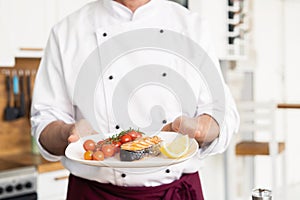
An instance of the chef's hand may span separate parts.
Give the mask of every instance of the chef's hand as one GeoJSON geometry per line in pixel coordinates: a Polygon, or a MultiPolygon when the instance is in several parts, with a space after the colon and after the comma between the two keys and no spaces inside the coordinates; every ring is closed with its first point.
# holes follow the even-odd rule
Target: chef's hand
{"type": "Polygon", "coordinates": [[[72,125],[72,126],[69,131],[69,133],[68,142],[70,143],[78,141],[80,138],[88,135],[96,134],[96,132],[92,127],[85,119],[81,120],[72,125]]]}
{"type": "Polygon", "coordinates": [[[56,155],[64,155],[66,147],[67,147],[70,142],[75,142],[79,140],[79,138],[88,134],[88,135],[96,133],[91,127],[85,120],[82,120],[78,122],[73,124],[66,124],[65,122],[61,121],[55,121],[46,126],[46,127],[42,132],[39,138],[39,141],[42,146],[50,153],[56,155]]]}
{"type": "Polygon", "coordinates": [[[195,118],[191,118],[186,116],[181,116],[176,118],[172,123],[168,124],[163,127],[162,131],[171,131],[178,132],[182,134],[189,135],[189,137],[194,138],[198,141],[199,144],[207,143],[211,142],[216,138],[219,136],[220,129],[218,124],[217,123],[214,118],[213,119],[210,115],[204,114],[195,118]]]}

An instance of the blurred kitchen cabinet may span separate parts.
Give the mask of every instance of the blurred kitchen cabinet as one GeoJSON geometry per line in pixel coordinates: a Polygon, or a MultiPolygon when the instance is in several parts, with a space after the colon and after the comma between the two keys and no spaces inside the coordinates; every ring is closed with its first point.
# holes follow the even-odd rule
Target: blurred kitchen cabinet
{"type": "Polygon", "coordinates": [[[5,35],[1,34],[0,39],[7,42],[1,44],[0,50],[6,51],[5,50],[13,49],[12,53],[17,54],[20,48],[24,47],[29,48],[44,48],[46,44],[51,28],[63,18],[72,12],[78,9],[88,2],[91,2],[91,0],[21,0],[0,0],[0,19],[1,32],[4,33],[1,29],[5,30],[5,35]]]}
{"type": "Polygon", "coordinates": [[[37,187],[38,199],[45,200],[62,200],[66,199],[68,183],[68,179],[69,173],[66,169],[62,169],[62,170],[53,171],[49,172],[41,173],[38,176],[38,183],[37,187]]]}
{"type": "Polygon", "coordinates": [[[44,4],[45,0],[25,0],[27,1],[19,0],[9,0],[3,9],[8,10],[7,15],[3,16],[8,23],[7,24],[8,27],[0,27],[9,30],[10,37],[13,38],[12,43],[8,45],[15,47],[16,48],[25,47],[42,47],[46,38],[45,34],[45,17],[44,12],[46,8],[45,8],[44,4]]]}

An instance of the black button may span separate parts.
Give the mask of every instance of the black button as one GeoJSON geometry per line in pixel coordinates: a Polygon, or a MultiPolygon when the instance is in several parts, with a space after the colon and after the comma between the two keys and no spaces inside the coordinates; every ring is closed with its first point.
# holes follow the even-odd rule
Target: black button
{"type": "Polygon", "coordinates": [[[124,178],[126,177],[126,174],[123,173],[122,175],[121,173],[121,177],[124,178]]]}
{"type": "Polygon", "coordinates": [[[114,128],[119,129],[120,128],[119,125],[115,125],[117,126],[114,128]]]}
{"type": "Polygon", "coordinates": [[[19,190],[18,191],[23,189],[23,186],[21,184],[17,184],[15,188],[17,189],[15,190],[19,190]]]}
{"type": "Polygon", "coordinates": [[[10,185],[8,185],[5,190],[7,191],[5,192],[12,192],[13,191],[13,187],[10,185]]]}
{"type": "Polygon", "coordinates": [[[0,194],[4,193],[3,192],[3,188],[1,186],[0,188],[0,194]]]}
{"type": "Polygon", "coordinates": [[[165,77],[167,76],[167,73],[163,73],[162,76],[165,77]]]}
{"type": "Polygon", "coordinates": [[[163,120],[162,123],[165,124],[167,123],[167,120],[163,120]]]}
{"type": "Polygon", "coordinates": [[[165,172],[167,173],[170,173],[170,170],[168,169],[167,168],[165,172]]]}
{"type": "Polygon", "coordinates": [[[32,183],[31,182],[27,182],[26,184],[25,182],[25,187],[27,188],[31,188],[32,187],[32,183]]]}
{"type": "Polygon", "coordinates": [[[109,79],[112,80],[113,78],[112,74],[110,77],[109,75],[109,79]]]}
{"type": "Polygon", "coordinates": [[[107,35],[107,33],[103,33],[103,37],[106,37],[107,35]]]}
{"type": "Polygon", "coordinates": [[[161,33],[163,33],[165,31],[161,29],[160,32],[161,33]]]}

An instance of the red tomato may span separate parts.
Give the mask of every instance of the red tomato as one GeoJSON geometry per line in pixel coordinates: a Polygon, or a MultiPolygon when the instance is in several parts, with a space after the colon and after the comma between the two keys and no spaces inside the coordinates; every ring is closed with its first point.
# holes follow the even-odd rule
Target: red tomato
{"type": "Polygon", "coordinates": [[[84,159],[87,160],[92,160],[93,155],[93,151],[88,150],[88,152],[87,150],[84,154],[84,159]]]}
{"type": "Polygon", "coordinates": [[[134,139],[142,137],[142,134],[140,132],[133,130],[132,130],[127,133],[126,134],[130,135],[132,139],[132,140],[136,140],[134,139]]]}
{"type": "Polygon", "coordinates": [[[125,143],[132,141],[132,137],[128,134],[123,135],[120,139],[122,144],[125,143]]]}
{"type": "Polygon", "coordinates": [[[112,143],[116,148],[117,146],[117,148],[121,146],[123,144],[119,141],[113,141],[112,143]]]}
{"type": "Polygon", "coordinates": [[[92,158],[93,160],[97,160],[100,161],[104,160],[104,153],[101,151],[97,151],[93,153],[92,158]]]}
{"type": "Polygon", "coordinates": [[[86,140],[83,145],[83,146],[86,151],[91,150],[89,151],[94,151],[96,146],[95,142],[94,141],[89,139],[90,140],[86,140]]]}
{"type": "Polygon", "coordinates": [[[110,157],[112,157],[113,156],[115,152],[115,148],[113,144],[103,144],[102,148],[102,152],[103,152],[105,158],[110,157]]]}

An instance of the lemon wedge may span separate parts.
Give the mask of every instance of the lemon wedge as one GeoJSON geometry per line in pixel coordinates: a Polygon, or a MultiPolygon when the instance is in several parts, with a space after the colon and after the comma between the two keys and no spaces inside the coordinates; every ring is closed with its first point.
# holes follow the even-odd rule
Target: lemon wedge
{"type": "Polygon", "coordinates": [[[188,152],[189,146],[189,139],[188,135],[184,135],[178,134],[174,140],[171,143],[167,144],[164,141],[162,144],[160,150],[162,154],[170,158],[178,158],[182,157],[188,152]]]}

